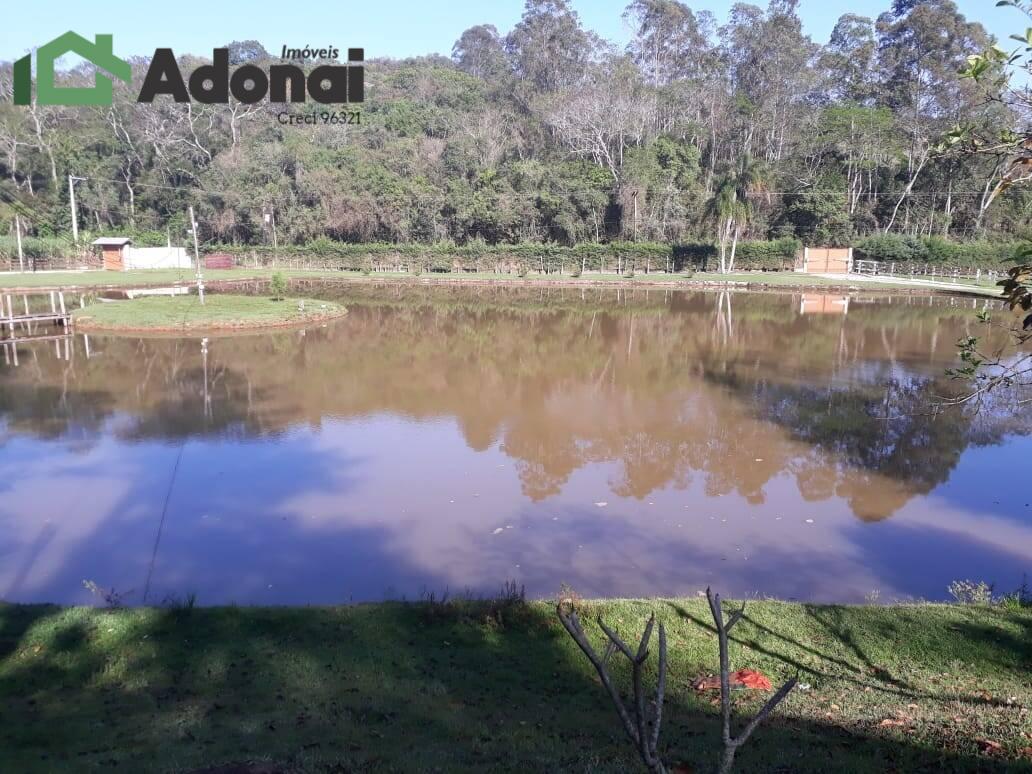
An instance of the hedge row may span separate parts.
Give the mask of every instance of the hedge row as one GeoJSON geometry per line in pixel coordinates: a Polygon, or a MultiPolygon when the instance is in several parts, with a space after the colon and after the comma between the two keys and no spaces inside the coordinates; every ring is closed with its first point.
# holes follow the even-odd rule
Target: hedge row
{"type": "Polygon", "coordinates": [[[923,263],[962,268],[1004,269],[1011,266],[1021,243],[978,241],[960,243],[947,240],[940,237],[915,237],[892,234],[871,235],[858,241],[854,247],[855,258],[903,263],[923,263]]]}
{"type": "MultiPolygon", "coordinates": [[[[240,263],[353,269],[398,268],[409,271],[417,266],[425,271],[483,271],[516,272],[522,270],[556,272],[582,268],[587,271],[714,271],[718,264],[718,247],[710,242],[671,244],[640,242],[584,243],[573,246],[529,243],[511,245],[463,244],[355,244],[322,239],[303,245],[283,246],[276,250],[269,246],[218,245],[207,247],[206,252],[225,252],[235,255],[240,263]]],[[[910,264],[927,264],[951,268],[1005,269],[1011,265],[1020,243],[978,241],[959,243],[936,237],[920,238],[890,234],[865,237],[854,244],[856,258],[910,264]]],[[[766,241],[742,241],[736,248],[735,270],[790,270],[802,243],[791,238],[766,241]]],[[[75,249],[68,239],[24,237],[22,246],[27,268],[55,268],[82,264],[95,256],[86,248],[75,249]]],[[[18,262],[14,236],[0,236],[0,268],[17,268],[18,262]]],[[[144,233],[134,240],[139,246],[156,240],[157,234],[144,233]]]]}
{"type": "MultiPolygon", "coordinates": [[[[26,269],[33,270],[66,268],[97,263],[95,254],[86,246],[77,247],[68,239],[57,237],[41,237],[23,236],[21,242],[23,261],[26,269]]],[[[0,238],[0,270],[5,269],[14,270],[20,268],[16,236],[3,234],[0,238]]]]}
{"type": "MultiPolygon", "coordinates": [[[[575,270],[616,272],[635,271],[710,271],[716,268],[719,250],[712,243],[670,244],[636,242],[584,243],[573,246],[546,244],[492,245],[476,244],[458,246],[450,244],[355,244],[320,240],[305,245],[284,247],[275,250],[268,246],[223,246],[211,248],[210,252],[226,252],[234,255],[245,265],[251,260],[258,266],[289,262],[308,267],[331,267],[357,270],[383,268],[411,269],[417,267],[425,271],[475,271],[516,272],[523,268],[533,271],[568,272],[575,270]]],[[[741,242],[736,250],[736,267],[745,270],[782,270],[791,268],[801,244],[792,238],[767,242],[741,242]]]]}

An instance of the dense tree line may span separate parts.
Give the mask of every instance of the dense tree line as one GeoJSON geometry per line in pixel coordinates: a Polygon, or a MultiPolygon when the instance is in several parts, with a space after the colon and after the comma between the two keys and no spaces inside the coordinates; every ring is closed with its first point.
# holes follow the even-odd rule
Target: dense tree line
{"type": "MultiPolygon", "coordinates": [[[[1010,188],[992,201],[1007,165],[991,153],[965,154],[941,139],[955,126],[1022,128],[1029,120],[959,75],[967,60],[993,43],[981,25],[963,18],[952,0],[896,0],[877,20],[846,13],[825,46],[804,35],[795,0],[772,0],[767,8],[737,3],[724,21],[674,0],[633,0],[623,15],[635,34],[623,50],[585,29],[566,0],[528,0],[522,19],[505,35],[489,25],[471,26],[456,42],[451,55],[368,62],[361,125],[282,126],[277,117],[284,105],[213,105],[134,101],[147,60],[133,59],[133,86],[117,83],[112,107],[14,106],[10,63],[0,64],[0,235],[19,213],[26,234],[69,235],[68,174],[75,175],[81,227],[95,233],[114,231],[183,239],[187,204],[195,205],[206,243],[297,245],[314,240],[445,243],[714,241],[721,261],[732,261],[741,240],[795,238],[809,244],[845,244],[875,233],[961,239],[1029,236],[1029,192],[1010,188]]],[[[259,43],[230,43],[231,63],[276,61],[259,43]]],[[[60,76],[69,82],[92,83],[92,71],[81,67],[60,76]]],[[[180,66],[185,73],[206,60],[183,55],[180,66]]]]}

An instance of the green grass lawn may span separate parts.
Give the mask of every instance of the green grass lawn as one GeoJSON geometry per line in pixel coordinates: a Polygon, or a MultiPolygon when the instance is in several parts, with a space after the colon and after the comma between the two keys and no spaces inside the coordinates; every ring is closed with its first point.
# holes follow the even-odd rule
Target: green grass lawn
{"type": "MultiPolygon", "coordinates": [[[[904,281],[846,281],[792,272],[742,272],[726,275],[710,272],[699,272],[691,276],[654,272],[646,274],[640,272],[630,279],[615,273],[598,274],[589,273],[582,276],[579,281],[632,284],[681,282],[704,284],[730,282],[792,287],[841,287],[845,284],[851,287],[874,290],[913,287],[904,281]]],[[[0,287],[53,287],[74,288],[154,286],[179,282],[192,284],[195,280],[192,270],[136,270],[117,272],[99,271],[77,272],[0,273],[0,287]]],[[[380,280],[396,279],[464,282],[489,280],[568,282],[577,280],[569,275],[530,273],[523,279],[511,274],[500,274],[489,272],[465,273],[425,273],[417,277],[407,273],[379,272],[369,275],[369,279],[380,280]]],[[[204,271],[205,282],[234,279],[267,278],[278,270],[242,268],[204,271]]],[[[279,271],[288,277],[309,278],[363,278],[360,272],[329,269],[316,270],[283,269],[279,271]]],[[[956,285],[959,290],[999,295],[998,287],[988,281],[960,280],[956,285]]]]}
{"type": "MultiPolygon", "coordinates": [[[[0,771],[179,771],[237,761],[271,761],[290,771],[637,771],[637,763],[594,672],[559,624],[549,603],[390,604],[329,608],[184,608],[116,610],[0,605],[0,771]]],[[[778,682],[798,672],[807,689],[797,689],[738,753],[738,771],[1029,771],[1032,695],[1032,610],[962,606],[831,607],[763,601],[751,603],[732,635],[732,668],[755,667],[778,682]]],[[[705,600],[587,602],[581,618],[595,636],[594,611],[627,638],[635,640],[651,610],[668,626],[670,665],[661,749],[668,764],[686,763],[694,773],[714,770],[719,748],[719,721],[711,694],[697,695],[691,681],[716,669],[717,646],[705,600]]],[[[735,700],[742,715],[750,715],[762,699],[740,693],[735,700]]]]}
{"type": "Polygon", "coordinates": [[[130,300],[98,301],[73,313],[74,324],[83,330],[100,329],[119,330],[171,330],[250,327],[284,325],[332,317],[343,313],[344,307],[334,302],[311,299],[286,298],[275,300],[266,296],[250,296],[208,293],[202,305],[197,295],[167,296],[147,296],[130,300]],[[301,302],[305,303],[303,311],[298,307],[301,302]]]}
{"type": "MultiPolygon", "coordinates": [[[[58,272],[28,272],[24,273],[10,272],[0,273],[0,287],[95,287],[110,286],[125,287],[194,282],[196,278],[192,269],[153,269],[151,270],[107,271],[98,270],[58,272]]],[[[263,275],[262,270],[248,271],[230,269],[205,271],[204,276],[205,280],[228,279],[263,275]]]]}

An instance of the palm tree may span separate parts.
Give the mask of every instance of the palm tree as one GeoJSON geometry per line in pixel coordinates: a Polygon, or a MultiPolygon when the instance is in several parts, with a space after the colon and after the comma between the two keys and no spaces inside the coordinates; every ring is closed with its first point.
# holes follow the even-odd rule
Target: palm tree
{"type": "Polygon", "coordinates": [[[724,275],[733,272],[737,245],[743,224],[749,222],[753,213],[750,196],[763,189],[765,176],[762,166],[747,155],[741,159],[737,168],[724,174],[718,181],[714,194],[707,205],[706,212],[708,217],[715,221],[718,227],[720,271],[724,275]],[[727,244],[731,241],[730,255],[728,257],[727,244]]]}

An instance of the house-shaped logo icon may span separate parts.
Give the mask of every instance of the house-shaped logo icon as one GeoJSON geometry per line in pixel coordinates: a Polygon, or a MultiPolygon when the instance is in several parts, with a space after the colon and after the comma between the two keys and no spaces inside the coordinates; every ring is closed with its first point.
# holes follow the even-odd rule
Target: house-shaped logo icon
{"type": "MultiPolygon", "coordinates": [[[[57,59],[70,52],[77,54],[113,76],[127,82],[131,80],[131,67],[127,62],[113,55],[113,36],[109,34],[97,34],[93,43],[74,32],[69,31],[37,49],[36,56],[37,63],[36,100],[39,104],[52,105],[111,105],[113,98],[113,87],[111,78],[98,71],[95,75],[95,85],[91,87],[57,87],[54,83],[54,64],[57,59]]],[[[32,88],[31,69],[31,55],[27,55],[14,63],[14,104],[30,105],[32,88]]]]}

